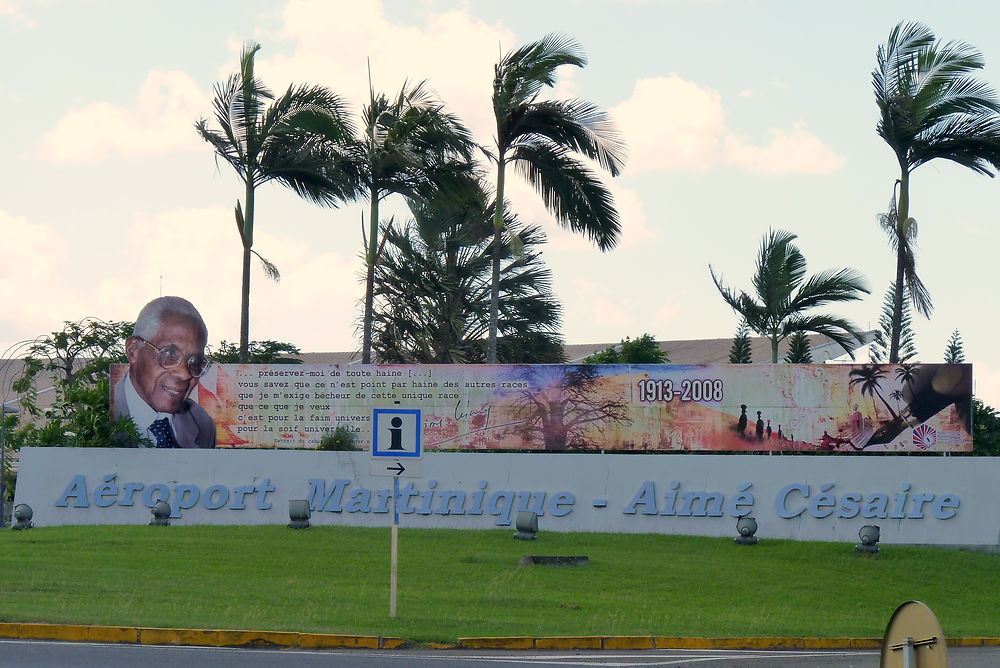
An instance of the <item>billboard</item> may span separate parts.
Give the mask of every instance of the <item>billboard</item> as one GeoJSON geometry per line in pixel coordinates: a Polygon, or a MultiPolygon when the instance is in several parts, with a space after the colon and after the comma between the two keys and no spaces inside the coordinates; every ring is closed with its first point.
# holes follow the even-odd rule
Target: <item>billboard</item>
{"type": "MultiPolygon", "coordinates": [[[[211,366],[190,396],[214,421],[216,447],[265,448],[313,448],[339,425],[356,433],[362,446],[370,446],[373,409],[394,407],[420,410],[424,451],[526,450],[533,451],[815,451],[838,452],[967,452],[971,450],[972,365],[914,364],[886,365],[304,365],[253,365],[223,364],[211,366]]],[[[127,365],[112,369],[113,394],[122,387],[127,365]]]]}

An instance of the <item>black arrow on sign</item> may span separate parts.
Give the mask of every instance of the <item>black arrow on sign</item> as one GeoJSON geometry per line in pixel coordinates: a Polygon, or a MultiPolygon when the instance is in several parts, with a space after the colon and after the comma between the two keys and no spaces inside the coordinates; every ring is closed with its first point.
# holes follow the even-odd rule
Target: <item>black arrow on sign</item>
{"type": "Polygon", "coordinates": [[[401,463],[395,462],[396,466],[387,466],[387,470],[396,471],[396,476],[400,476],[405,470],[401,463]]]}

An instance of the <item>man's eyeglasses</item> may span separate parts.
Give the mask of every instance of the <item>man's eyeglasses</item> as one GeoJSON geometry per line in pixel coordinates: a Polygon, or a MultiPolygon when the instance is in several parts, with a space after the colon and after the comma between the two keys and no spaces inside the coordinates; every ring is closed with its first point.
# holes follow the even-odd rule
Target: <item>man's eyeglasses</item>
{"type": "MultiPolygon", "coordinates": [[[[157,363],[164,369],[172,369],[176,368],[184,361],[178,347],[172,344],[159,348],[141,337],[135,337],[157,352],[157,363]]],[[[195,354],[186,359],[186,366],[188,371],[192,377],[198,378],[204,375],[210,366],[210,361],[204,354],[195,354]]]]}

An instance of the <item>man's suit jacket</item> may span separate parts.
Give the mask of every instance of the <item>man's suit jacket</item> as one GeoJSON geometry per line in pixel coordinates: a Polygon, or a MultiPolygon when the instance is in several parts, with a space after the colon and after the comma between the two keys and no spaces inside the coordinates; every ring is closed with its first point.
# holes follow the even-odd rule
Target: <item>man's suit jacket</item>
{"type": "MultiPolygon", "coordinates": [[[[214,448],[216,444],[216,427],[214,421],[203,408],[191,399],[186,399],[185,404],[181,411],[173,415],[173,428],[179,447],[184,448],[214,448]]],[[[114,396],[113,419],[117,419],[123,416],[131,417],[129,411],[126,399],[126,394],[123,384],[128,379],[127,375],[115,387],[114,396]]],[[[132,439],[122,438],[118,444],[122,447],[138,447],[138,443],[132,439]]]]}

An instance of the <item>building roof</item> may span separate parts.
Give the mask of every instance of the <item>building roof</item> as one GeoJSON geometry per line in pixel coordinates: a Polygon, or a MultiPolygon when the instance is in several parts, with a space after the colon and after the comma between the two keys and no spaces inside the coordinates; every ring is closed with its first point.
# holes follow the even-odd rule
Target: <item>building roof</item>
{"type": "MultiPolygon", "coordinates": [[[[659,341],[660,349],[666,353],[672,364],[729,364],[729,354],[733,339],[731,338],[659,341]]],[[[822,363],[842,357],[847,353],[838,344],[824,335],[808,335],[813,363],[822,363]]],[[[601,344],[572,344],[563,346],[569,362],[579,362],[590,355],[621,343],[603,343],[601,344]]],[[[752,362],[757,363],[769,363],[771,357],[770,340],[763,337],[750,337],[752,362]]],[[[857,346],[854,350],[871,342],[875,335],[875,331],[863,332],[865,343],[857,346]]],[[[779,362],[787,352],[787,339],[779,345],[779,362]]]]}

